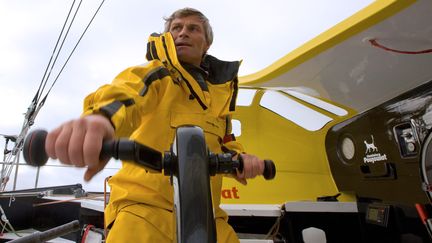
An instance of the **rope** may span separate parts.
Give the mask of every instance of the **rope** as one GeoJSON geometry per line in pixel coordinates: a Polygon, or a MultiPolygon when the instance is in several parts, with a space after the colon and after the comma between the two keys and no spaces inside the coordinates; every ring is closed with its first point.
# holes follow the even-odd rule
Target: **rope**
{"type": "Polygon", "coordinates": [[[81,243],[85,243],[89,232],[93,227],[94,229],[94,226],[90,224],[89,224],[85,227],[84,231],[81,241],[81,243]]]}
{"type": "Polygon", "coordinates": [[[283,204],[281,207],[281,214],[276,220],[272,227],[269,230],[265,237],[265,239],[269,239],[273,240],[279,232],[280,224],[281,221],[285,214],[285,207],[283,204]]]}
{"type": "Polygon", "coordinates": [[[432,49],[429,49],[417,51],[406,51],[394,49],[387,47],[379,43],[378,43],[377,39],[372,39],[368,41],[372,44],[371,45],[387,51],[402,54],[421,54],[432,53],[432,49]]]}
{"type": "Polygon", "coordinates": [[[89,196],[76,198],[61,200],[48,202],[33,204],[33,207],[37,207],[42,206],[56,204],[62,203],[75,201],[85,199],[92,199],[100,197],[99,195],[94,195],[96,196],[89,196]]]}

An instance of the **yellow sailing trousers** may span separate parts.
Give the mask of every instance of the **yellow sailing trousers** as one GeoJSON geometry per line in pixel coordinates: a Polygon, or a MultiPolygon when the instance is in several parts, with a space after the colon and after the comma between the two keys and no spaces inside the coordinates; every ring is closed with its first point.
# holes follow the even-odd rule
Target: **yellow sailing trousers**
{"type": "MultiPolygon", "coordinates": [[[[158,208],[143,204],[135,204],[122,209],[118,214],[116,219],[111,229],[106,242],[111,243],[169,243],[173,242],[174,235],[175,231],[173,230],[174,226],[173,222],[174,218],[172,212],[167,210],[158,208]],[[158,221],[152,220],[153,221],[146,220],[150,217],[159,217],[158,221]],[[140,206],[140,210],[133,209],[140,206]],[[138,215],[137,212],[141,212],[138,215]]],[[[217,238],[217,243],[240,243],[232,227],[222,218],[216,218],[217,238]]]]}

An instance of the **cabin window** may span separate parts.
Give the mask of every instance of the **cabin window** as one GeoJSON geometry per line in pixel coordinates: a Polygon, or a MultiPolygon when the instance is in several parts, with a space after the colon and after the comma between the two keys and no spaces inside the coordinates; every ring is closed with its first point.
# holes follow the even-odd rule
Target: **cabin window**
{"type": "Polygon", "coordinates": [[[254,89],[239,89],[237,96],[236,106],[249,106],[251,105],[256,92],[256,90],[254,89]]]}
{"type": "Polygon", "coordinates": [[[273,112],[291,121],[307,130],[312,131],[316,131],[322,128],[333,119],[312,109],[297,102],[285,94],[277,91],[270,91],[265,92],[260,102],[261,106],[268,109],[273,112]]]}
{"type": "Polygon", "coordinates": [[[235,137],[239,137],[241,134],[241,123],[240,121],[236,119],[232,119],[231,121],[232,127],[232,133],[233,133],[235,137]]]}
{"type": "Polygon", "coordinates": [[[283,90],[283,92],[306,102],[317,107],[325,110],[329,112],[338,116],[344,116],[348,114],[346,110],[331,104],[323,101],[312,96],[308,95],[292,90],[283,90]]]}

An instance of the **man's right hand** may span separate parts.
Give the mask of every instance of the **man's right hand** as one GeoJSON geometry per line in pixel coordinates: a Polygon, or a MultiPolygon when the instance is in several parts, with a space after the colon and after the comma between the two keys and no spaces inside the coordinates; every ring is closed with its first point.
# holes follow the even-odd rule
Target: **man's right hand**
{"type": "Polygon", "coordinates": [[[79,167],[88,167],[84,175],[84,180],[88,181],[103,168],[110,159],[100,160],[100,154],[102,146],[102,141],[114,138],[114,129],[108,118],[96,114],[87,116],[74,120],[65,123],[48,133],[45,145],[45,149],[48,156],[53,159],[58,159],[62,163],[72,165],[79,167]]]}

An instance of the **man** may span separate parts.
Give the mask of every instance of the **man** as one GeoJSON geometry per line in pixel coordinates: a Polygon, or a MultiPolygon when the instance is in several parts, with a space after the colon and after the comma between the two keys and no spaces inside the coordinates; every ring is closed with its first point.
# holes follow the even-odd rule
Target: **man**
{"type": "MultiPolygon", "coordinates": [[[[244,154],[241,145],[234,140],[230,130],[230,120],[235,107],[239,62],[224,62],[206,54],[213,40],[213,34],[208,19],[198,10],[187,8],[174,12],[166,21],[164,34],[152,34],[149,38],[147,54],[148,63],[127,69],[118,75],[110,85],[104,85],[84,100],[84,115],[79,119],[65,123],[48,134],[46,142],[46,150],[49,157],[59,159],[64,163],[81,167],[88,166],[83,179],[89,180],[104,167],[107,161],[99,161],[102,140],[117,137],[128,137],[162,152],[169,150],[174,137],[176,127],[186,124],[193,124],[199,126],[204,130],[207,145],[213,153],[228,152],[236,154],[243,153],[244,171],[233,176],[246,185],[246,178],[252,178],[263,173],[264,167],[263,161],[252,155],[244,154]]],[[[168,177],[158,174],[149,173],[144,169],[131,163],[123,163],[122,169],[110,179],[111,193],[110,201],[105,212],[105,221],[111,228],[107,242],[172,242],[175,229],[173,229],[173,192],[168,177]]],[[[211,179],[218,242],[238,242],[235,232],[227,223],[227,214],[219,208],[222,176],[216,176],[211,179]]]]}

